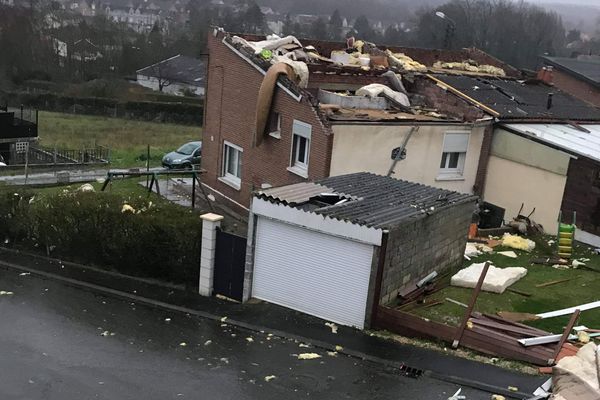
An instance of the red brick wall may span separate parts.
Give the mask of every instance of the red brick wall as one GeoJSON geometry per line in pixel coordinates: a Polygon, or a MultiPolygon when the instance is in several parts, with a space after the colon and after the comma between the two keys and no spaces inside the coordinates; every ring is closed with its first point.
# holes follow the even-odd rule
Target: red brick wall
{"type": "Polygon", "coordinates": [[[203,135],[203,154],[202,167],[208,171],[202,178],[207,185],[244,206],[249,206],[252,191],[258,189],[265,183],[277,186],[300,182],[307,180],[286,170],[290,163],[293,118],[312,125],[312,129],[309,158],[308,180],[323,178],[328,176],[331,153],[332,135],[330,130],[322,124],[305,95],[300,103],[278,87],[275,95],[273,109],[281,114],[281,139],[267,137],[259,147],[252,148],[256,101],[263,75],[247,62],[222,43],[222,33],[218,37],[208,36],[209,59],[206,106],[206,120],[203,135]],[[237,190],[218,180],[222,170],[223,142],[226,140],[243,148],[241,179],[241,189],[237,190]]]}
{"type": "Polygon", "coordinates": [[[576,213],[576,225],[581,229],[600,236],[600,163],[594,161],[583,157],[579,158],[570,160],[561,209],[563,213],[563,222],[568,223],[572,223],[572,216],[574,210],[576,213]]]}
{"type": "Polygon", "coordinates": [[[588,83],[574,77],[554,67],[553,76],[553,82],[556,87],[582,100],[590,103],[600,108],[600,89],[588,83]]]}

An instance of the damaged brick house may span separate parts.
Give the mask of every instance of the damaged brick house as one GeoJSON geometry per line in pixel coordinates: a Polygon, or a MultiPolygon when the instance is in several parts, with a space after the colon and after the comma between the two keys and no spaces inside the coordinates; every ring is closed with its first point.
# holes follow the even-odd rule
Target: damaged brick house
{"type": "Polygon", "coordinates": [[[209,57],[203,152],[204,184],[218,198],[224,199],[239,210],[247,211],[254,190],[363,171],[386,175],[408,134],[412,132],[405,149],[406,157],[394,169],[394,177],[465,193],[481,194],[485,172],[480,154],[487,154],[490,146],[493,120],[486,111],[441,87],[435,78],[439,74],[490,76],[497,74],[519,76],[517,70],[476,49],[465,49],[457,51],[403,48],[380,48],[383,57],[374,56],[362,66],[344,64],[331,59],[348,44],[313,41],[286,44],[290,49],[302,47],[310,57],[305,73],[295,74],[289,63],[271,63],[271,51],[257,53],[251,45],[265,37],[250,36],[236,37],[215,29],[208,42],[209,57]],[[382,86],[387,87],[380,96],[355,96],[356,92],[369,85],[380,91],[382,86]],[[478,69],[475,64],[487,67],[478,69]]]}

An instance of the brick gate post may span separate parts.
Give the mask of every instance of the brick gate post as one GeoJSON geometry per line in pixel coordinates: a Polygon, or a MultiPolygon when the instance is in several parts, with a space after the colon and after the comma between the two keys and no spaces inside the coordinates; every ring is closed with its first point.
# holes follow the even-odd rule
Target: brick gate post
{"type": "Polygon", "coordinates": [[[214,270],[217,229],[221,225],[221,221],[224,217],[220,215],[212,213],[207,213],[200,216],[203,221],[202,224],[202,235],[200,268],[199,281],[199,294],[205,296],[211,296],[213,289],[214,270]]]}

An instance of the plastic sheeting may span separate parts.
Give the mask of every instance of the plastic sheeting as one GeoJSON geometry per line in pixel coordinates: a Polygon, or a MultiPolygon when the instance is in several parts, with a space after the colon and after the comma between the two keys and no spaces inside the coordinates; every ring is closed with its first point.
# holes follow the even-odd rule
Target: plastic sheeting
{"type": "Polygon", "coordinates": [[[355,92],[356,96],[367,96],[372,98],[377,96],[384,95],[396,102],[406,107],[410,107],[410,102],[407,96],[403,93],[398,92],[393,90],[389,87],[381,84],[371,84],[362,87],[355,92]]]}
{"type": "Polygon", "coordinates": [[[600,400],[600,357],[597,346],[593,343],[588,343],[578,351],[577,355],[562,358],[553,369],[553,376],[552,380],[553,388],[553,394],[552,399],[559,400],[600,400]]]}
{"type": "MultiPolygon", "coordinates": [[[[522,278],[527,274],[527,269],[521,267],[499,268],[490,265],[481,290],[496,293],[502,293],[510,286],[522,278]]],[[[475,287],[481,275],[485,263],[475,263],[461,270],[451,278],[451,285],[460,287],[473,288],[475,287]]]]}

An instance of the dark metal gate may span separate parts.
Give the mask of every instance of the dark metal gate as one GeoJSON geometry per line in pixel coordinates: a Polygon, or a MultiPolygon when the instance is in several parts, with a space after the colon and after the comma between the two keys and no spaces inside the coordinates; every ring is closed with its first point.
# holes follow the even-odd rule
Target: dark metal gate
{"type": "Polygon", "coordinates": [[[222,231],[221,229],[217,229],[216,241],[214,279],[213,288],[214,293],[222,295],[235,300],[242,301],[245,264],[246,248],[247,239],[243,237],[222,231]]]}

